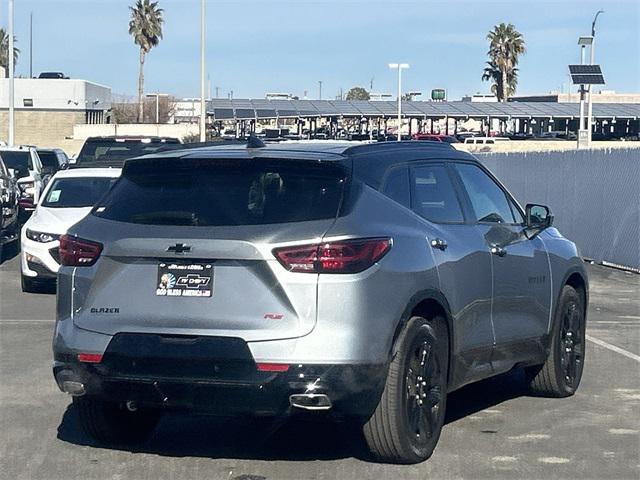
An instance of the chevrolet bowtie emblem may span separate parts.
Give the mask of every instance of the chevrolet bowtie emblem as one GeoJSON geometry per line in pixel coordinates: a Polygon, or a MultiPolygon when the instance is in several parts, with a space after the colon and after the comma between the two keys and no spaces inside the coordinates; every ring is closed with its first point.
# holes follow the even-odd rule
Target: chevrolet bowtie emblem
{"type": "Polygon", "coordinates": [[[178,254],[186,253],[191,251],[191,246],[183,244],[184,243],[176,243],[176,244],[167,248],[166,251],[178,254]]]}

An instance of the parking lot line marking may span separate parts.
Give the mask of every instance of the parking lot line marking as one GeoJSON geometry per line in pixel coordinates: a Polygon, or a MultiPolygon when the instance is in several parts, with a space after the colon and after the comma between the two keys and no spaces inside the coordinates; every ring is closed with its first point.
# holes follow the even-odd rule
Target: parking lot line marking
{"type": "Polygon", "coordinates": [[[622,316],[618,316],[618,318],[624,318],[629,319],[640,320],[640,316],[626,315],[620,315],[622,316]]]}
{"type": "Polygon", "coordinates": [[[13,319],[1,319],[0,324],[54,324],[56,320],[33,320],[25,319],[27,320],[13,319]]]}
{"type": "Polygon", "coordinates": [[[640,362],[640,356],[616,346],[586,334],[586,339],[600,346],[616,353],[618,353],[624,356],[634,360],[637,362],[640,362]]]}
{"type": "Polygon", "coordinates": [[[590,319],[589,324],[606,324],[627,325],[640,325],[636,322],[630,321],[631,320],[623,321],[625,320],[615,321],[599,321],[591,320],[590,319]]]}

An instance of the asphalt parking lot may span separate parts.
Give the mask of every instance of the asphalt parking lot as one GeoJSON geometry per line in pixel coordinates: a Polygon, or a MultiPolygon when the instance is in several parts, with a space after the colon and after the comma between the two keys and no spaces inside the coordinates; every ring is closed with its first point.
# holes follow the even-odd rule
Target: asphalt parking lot
{"type": "Polygon", "coordinates": [[[5,248],[5,260],[0,269],[0,477],[8,479],[244,479],[336,479],[393,478],[398,479],[521,478],[640,479],[640,275],[591,265],[591,300],[588,313],[588,336],[586,366],[580,390],[572,399],[546,399],[527,396],[521,373],[516,371],[463,389],[450,395],[447,422],[433,457],[426,463],[404,467],[369,462],[357,433],[330,422],[295,421],[287,424],[271,436],[255,428],[251,423],[175,414],[165,416],[152,439],[134,450],[99,448],[81,431],[69,398],[58,391],[51,374],[51,338],[55,314],[55,294],[23,294],[20,289],[17,245],[5,248]]]}

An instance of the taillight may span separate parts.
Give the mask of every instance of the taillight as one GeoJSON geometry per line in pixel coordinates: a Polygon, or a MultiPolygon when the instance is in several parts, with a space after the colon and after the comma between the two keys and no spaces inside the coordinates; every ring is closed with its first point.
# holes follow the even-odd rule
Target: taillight
{"type": "Polygon", "coordinates": [[[257,371],[264,372],[286,372],[289,368],[289,364],[269,363],[257,363],[256,366],[257,371]]]}
{"type": "Polygon", "coordinates": [[[78,361],[85,363],[100,363],[102,360],[103,356],[102,354],[82,353],[78,353],[77,355],[78,361]]]}
{"type": "Polygon", "coordinates": [[[100,243],[91,241],[68,235],[62,235],[59,240],[59,255],[61,264],[67,266],[89,266],[94,264],[99,257],[103,247],[100,243]]]}
{"type": "Polygon", "coordinates": [[[387,253],[391,247],[391,238],[372,238],[370,239],[361,239],[329,242],[302,246],[282,247],[273,250],[273,254],[284,267],[293,272],[318,273],[357,273],[365,270],[370,267],[387,253]]]}

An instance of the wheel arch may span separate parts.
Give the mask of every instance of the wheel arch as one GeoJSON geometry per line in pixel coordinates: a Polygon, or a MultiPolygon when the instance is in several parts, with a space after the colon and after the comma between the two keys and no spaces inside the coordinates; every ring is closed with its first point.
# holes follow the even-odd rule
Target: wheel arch
{"type": "Polygon", "coordinates": [[[419,292],[414,295],[407,304],[399,322],[396,326],[390,349],[390,358],[393,358],[397,350],[397,339],[410,318],[414,316],[420,316],[429,319],[439,315],[445,317],[447,330],[449,346],[449,366],[447,374],[447,380],[450,381],[452,372],[452,357],[454,350],[455,339],[453,321],[449,304],[445,296],[439,290],[431,289],[427,289],[419,292]]]}
{"type": "Polygon", "coordinates": [[[586,321],[589,293],[588,279],[584,268],[580,265],[574,265],[566,271],[562,280],[559,284],[557,291],[553,300],[552,317],[552,321],[550,324],[550,329],[547,333],[544,343],[548,351],[558,314],[559,302],[563,288],[568,285],[574,288],[581,297],[583,301],[585,321],[586,321]]]}
{"type": "Polygon", "coordinates": [[[574,265],[566,271],[557,291],[556,298],[554,299],[553,318],[555,319],[556,317],[559,300],[563,288],[568,285],[574,288],[582,298],[585,311],[585,317],[586,317],[589,295],[589,288],[587,275],[585,269],[580,265],[574,265]]]}
{"type": "Polygon", "coordinates": [[[568,285],[572,287],[580,294],[583,301],[583,305],[586,313],[586,309],[588,301],[588,286],[587,281],[583,273],[576,269],[567,274],[562,286],[568,285]]]}

